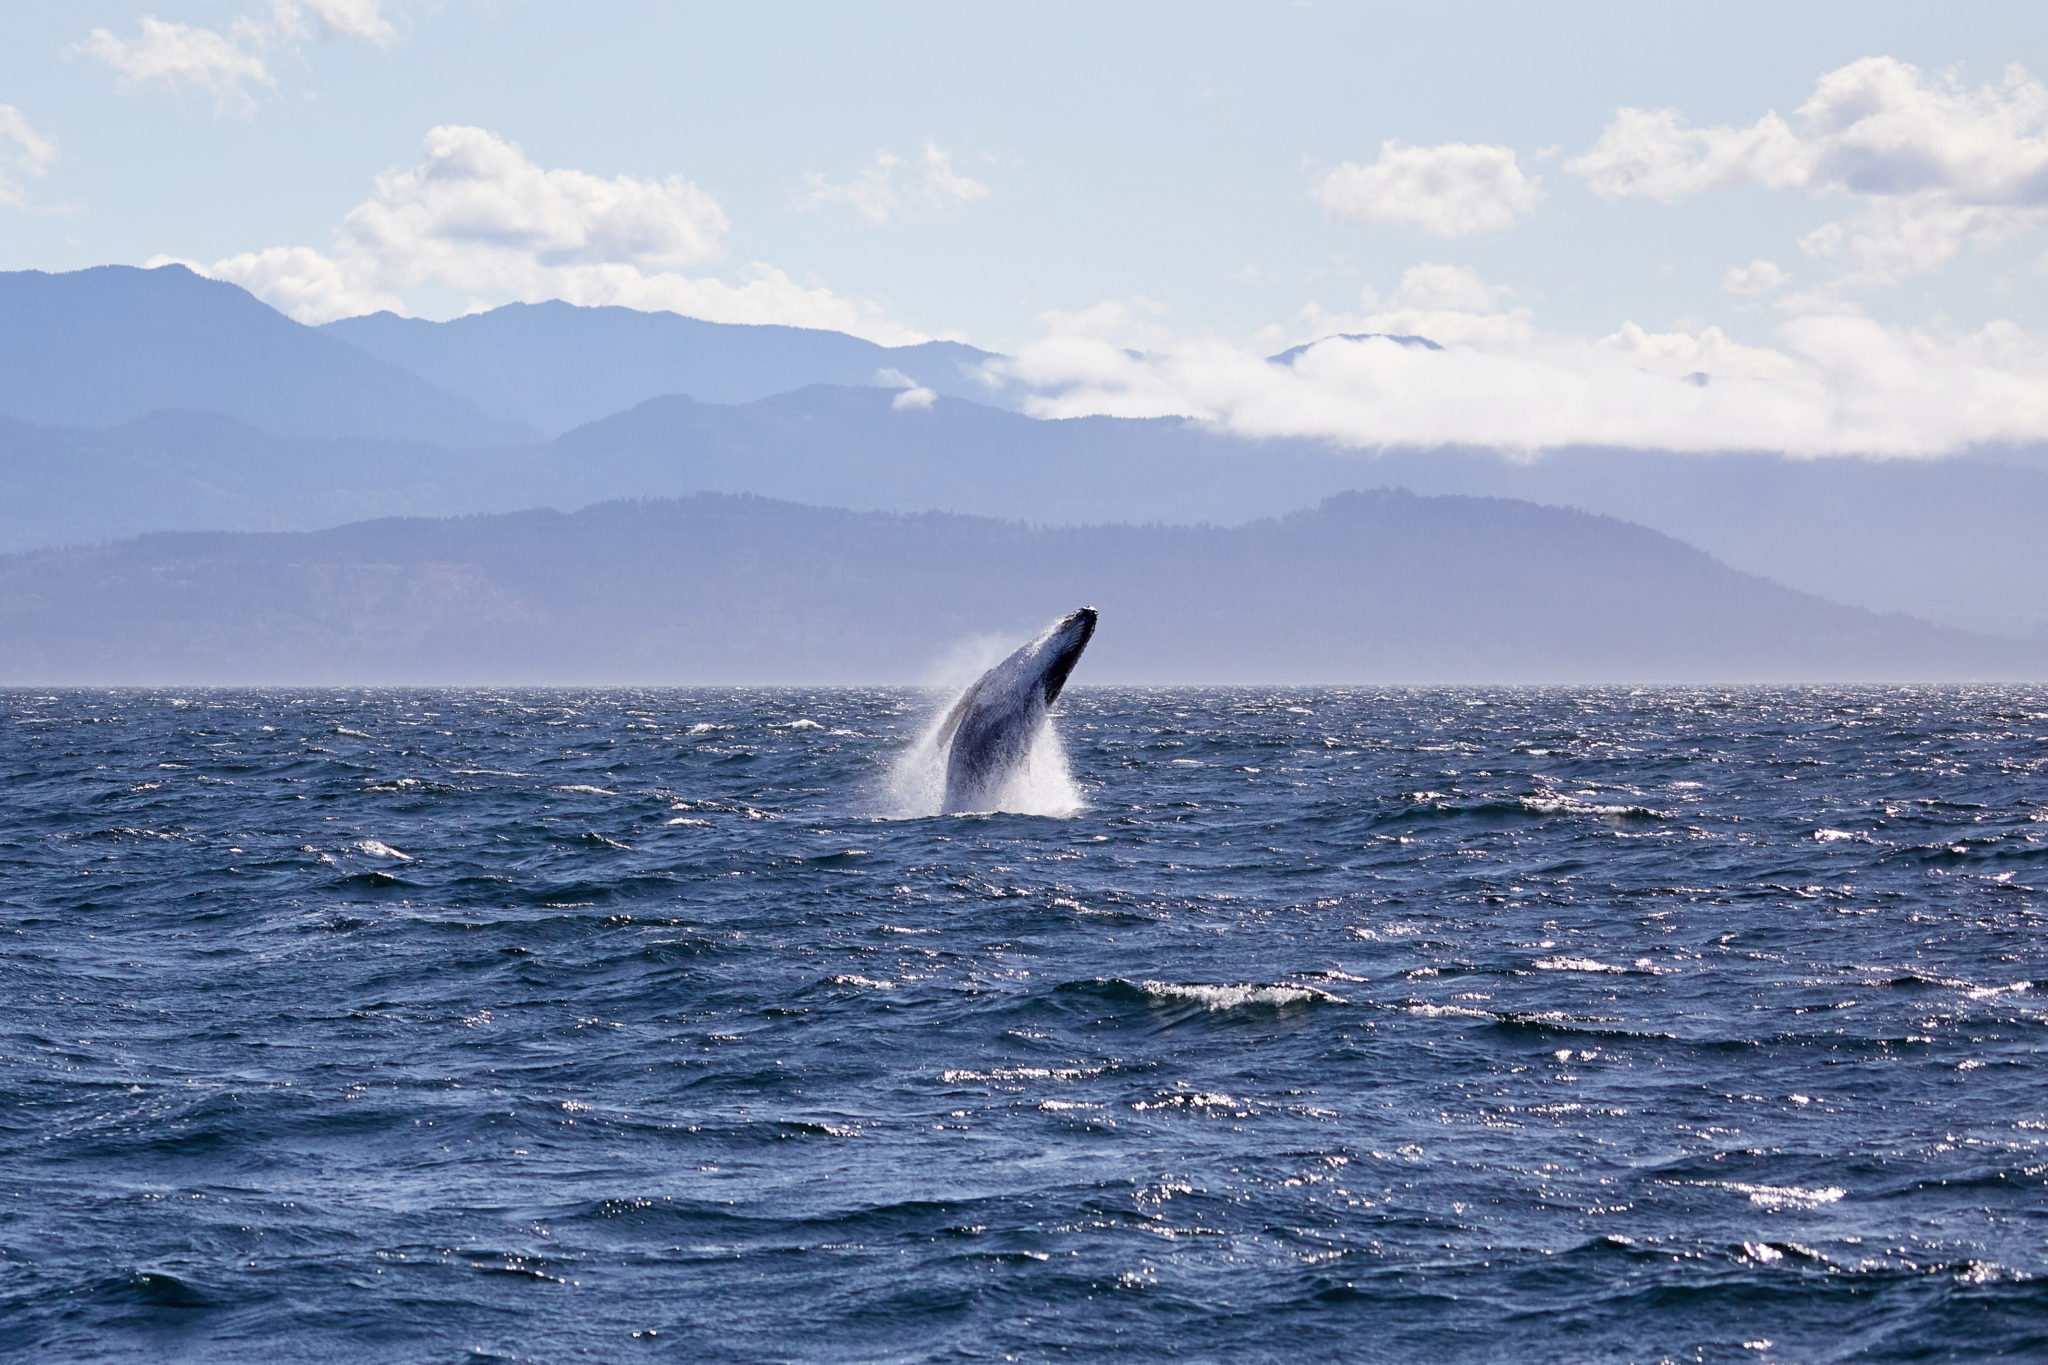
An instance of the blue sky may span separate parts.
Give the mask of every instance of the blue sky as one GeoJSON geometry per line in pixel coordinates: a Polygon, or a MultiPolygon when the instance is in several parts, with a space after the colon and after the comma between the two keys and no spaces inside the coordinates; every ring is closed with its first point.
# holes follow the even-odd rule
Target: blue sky
{"type": "Polygon", "coordinates": [[[1705,421],[1711,445],[1914,453],[2048,434],[2048,397],[2027,386],[2048,320],[2048,11],[2037,5],[1038,4],[1033,6],[552,4],[473,0],[12,0],[0,26],[0,267],[53,269],[177,258],[233,279],[308,321],[384,305],[436,317],[525,296],[675,308],[721,318],[840,326],[888,340],[946,334],[1014,353],[1049,411],[1189,412],[1253,431],[1305,428],[1363,440],[1416,427],[1534,446],[1603,437],[1680,445],[1705,421]],[[1235,361],[1336,330],[1428,330],[1464,358],[1424,377],[1384,347],[1319,347],[1313,394],[1267,390],[1235,361]],[[1948,377],[1901,414],[1883,371],[1918,356],[1948,377]],[[1444,426],[1446,404],[1527,390],[1492,426],[1444,426]],[[1586,380],[1578,414],[1532,409],[1557,367],[1586,380]],[[1645,368],[1663,380],[1710,373],[1719,392],[1634,391],[1645,368]],[[1931,408],[1967,400],[1995,412],[1958,425],[1931,408]],[[1136,373],[1116,358],[1134,344],[1161,360],[1136,373]],[[1834,393],[1846,382],[1874,386],[1846,409],[1834,393]],[[1616,347],[1634,358],[1603,379],[1616,347]]]}

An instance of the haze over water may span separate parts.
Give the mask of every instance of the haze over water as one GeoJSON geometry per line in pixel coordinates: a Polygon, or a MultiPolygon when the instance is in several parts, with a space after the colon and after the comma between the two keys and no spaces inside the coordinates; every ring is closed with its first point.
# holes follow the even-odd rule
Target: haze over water
{"type": "Polygon", "coordinates": [[[1078,813],[890,819],[889,774],[930,713],[926,696],[886,690],[8,694],[0,700],[0,972],[11,1006],[0,1018],[0,1342],[64,1360],[981,1359],[1052,1354],[1392,1360],[1970,1360],[2048,1352],[2043,880],[2048,864],[2048,689],[1967,690],[1070,690],[1059,705],[1078,813]]]}

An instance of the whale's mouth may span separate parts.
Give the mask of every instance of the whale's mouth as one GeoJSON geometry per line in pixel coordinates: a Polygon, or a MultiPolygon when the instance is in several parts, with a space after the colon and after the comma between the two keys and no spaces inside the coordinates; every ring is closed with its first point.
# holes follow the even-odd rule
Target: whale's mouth
{"type": "Polygon", "coordinates": [[[1095,608],[1084,606],[1063,619],[1052,633],[1053,648],[1056,652],[1042,674],[1044,703],[1049,707],[1056,701],[1079,658],[1093,636],[1099,614],[1095,608]]]}

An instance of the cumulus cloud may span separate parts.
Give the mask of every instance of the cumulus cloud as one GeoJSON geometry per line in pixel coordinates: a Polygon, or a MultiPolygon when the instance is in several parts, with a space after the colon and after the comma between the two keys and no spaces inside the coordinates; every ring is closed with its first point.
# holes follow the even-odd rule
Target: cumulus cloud
{"type": "Polygon", "coordinates": [[[557,299],[584,305],[614,304],[733,322],[771,322],[839,330],[889,342],[923,340],[871,305],[803,286],[773,267],[758,262],[741,270],[738,283],[683,272],[721,258],[728,221],[716,199],[684,178],[644,179],[538,167],[515,145],[482,128],[443,125],[428,132],[416,164],[378,176],[372,196],[342,218],[329,251],[290,245],[237,255],[193,268],[240,285],[303,322],[315,323],[382,309],[405,313],[407,292],[427,286],[466,294],[479,309],[497,302],[557,299]]]}
{"type": "Polygon", "coordinates": [[[883,150],[851,181],[834,184],[818,173],[807,176],[805,189],[791,201],[801,211],[815,211],[838,203],[848,206],[877,227],[893,222],[928,220],[948,213],[991,193],[988,186],[953,170],[949,154],[928,139],[915,162],[883,150]]]}
{"type": "Polygon", "coordinates": [[[21,112],[13,106],[0,104],[0,206],[19,206],[25,202],[20,177],[40,178],[56,160],[56,148],[52,140],[36,131],[21,112]]]}
{"type": "Polygon", "coordinates": [[[1806,184],[1807,169],[1800,141],[1776,113],[1768,113],[1751,128],[1689,128],[1676,110],[1647,111],[1623,106],[1590,151],[1565,163],[1565,170],[1584,179],[1593,192],[1607,198],[1645,196],[1667,203],[1723,185],[1749,181],[1777,188],[1794,188],[1806,184]]]}
{"type": "Polygon", "coordinates": [[[1332,217],[1342,222],[1413,227],[1437,236],[1453,237],[1503,229],[1536,205],[1540,180],[1522,174],[1514,150],[1499,146],[1458,143],[1416,148],[1387,140],[1374,164],[1343,163],[1327,176],[1316,194],[1332,217]]]}
{"type": "Polygon", "coordinates": [[[1765,450],[1801,455],[1936,456],[1981,443],[2048,439],[2048,338],[2000,321],[1973,333],[1887,326],[1851,313],[1807,314],[1783,322],[1772,346],[1741,345],[1716,328],[1654,333],[1630,323],[1597,340],[1540,330],[1526,309],[1501,309],[1498,291],[1431,266],[1405,280],[1384,309],[1345,320],[1347,332],[1426,336],[1442,346],[1434,350],[1379,337],[1327,337],[1283,364],[1268,359],[1270,347],[1183,336],[1136,351],[1051,317],[1047,336],[990,365],[990,379],[1026,387],[1037,416],[1183,416],[1242,436],[1313,438],[1360,449],[1460,443],[1528,453],[1576,443],[1692,451],[1765,450]]]}
{"type": "Polygon", "coordinates": [[[1724,276],[1723,287],[1726,292],[1736,295],[1754,297],[1776,292],[1790,283],[1792,276],[1772,261],[1757,258],[1747,265],[1731,267],[1724,276]]]}
{"type": "Polygon", "coordinates": [[[141,16],[138,35],[124,40],[106,28],[95,28],[75,49],[115,70],[124,90],[154,89],[175,93],[191,88],[213,96],[216,113],[247,118],[258,106],[252,87],[275,89],[276,82],[268,67],[268,54],[295,47],[310,38],[355,38],[386,46],[396,41],[396,30],[381,12],[381,0],[273,0],[269,11],[235,18],[224,33],[214,29],[164,21],[149,13],[141,16]]]}
{"type": "Polygon", "coordinates": [[[1745,183],[1861,202],[1861,214],[1811,233],[1800,244],[1810,255],[1837,262],[1844,282],[1885,283],[1941,265],[1967,240],[1991,241],[2048,225],[2048,88],[2015,65],[1996,83],[1970,87],[1953,77],[1929,77],[1912,65],[1887,57],[1869,57],[1822,76],[1792,124],[1770,112],[1748,127],[1692,128],[1676,110],[1621,109],[1591,150],[1565,164],[1602,197],[1647,196],[1667,203],[1720,186],[1745,183]]]}
{"type": "Polygon", "coordinates": [[[249,84],[275,88],[275,83],[261,55],[211,29],[163,21],[152,15],[143,15],[139,37],[123,40],[104,28],[95,28],[77,49],[117,71],[122,89],[157,89],[175,92],[189,86],[211,94],[218,113],[247,116],[257,107],[249,84]]]}

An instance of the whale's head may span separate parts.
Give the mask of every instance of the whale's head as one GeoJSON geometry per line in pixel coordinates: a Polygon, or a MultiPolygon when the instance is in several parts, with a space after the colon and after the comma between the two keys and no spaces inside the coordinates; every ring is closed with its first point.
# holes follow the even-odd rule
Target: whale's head
{"type": "Polygon", "coordinates": [[[1045,705],[1049,706],[1058,698],[1068,678],[1095,630],[1098,614],[1093,607],[1084,606],[1054,623],[1039,640],[1042,662],[1041,680],[1045,705]]]}

